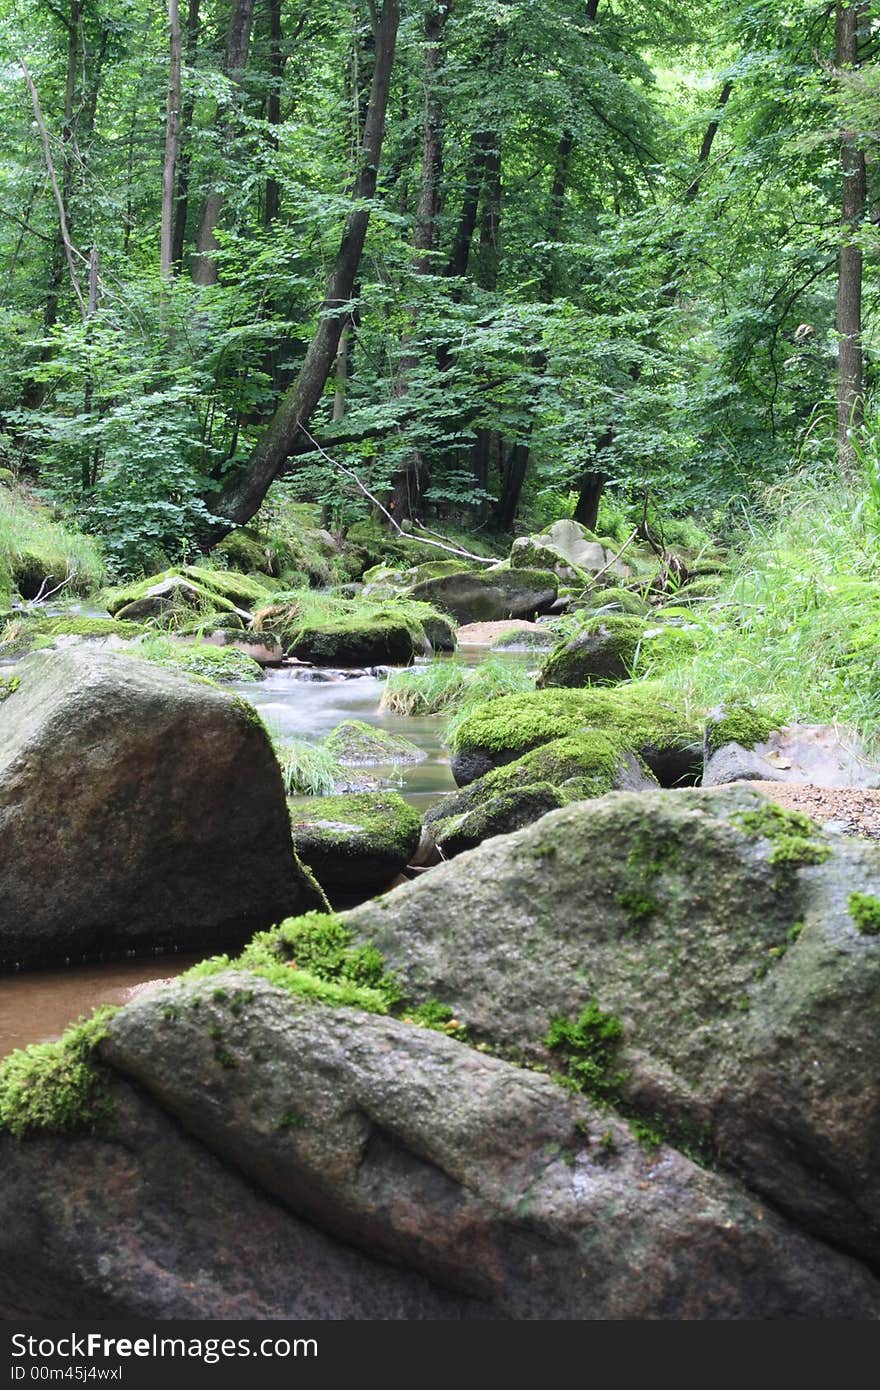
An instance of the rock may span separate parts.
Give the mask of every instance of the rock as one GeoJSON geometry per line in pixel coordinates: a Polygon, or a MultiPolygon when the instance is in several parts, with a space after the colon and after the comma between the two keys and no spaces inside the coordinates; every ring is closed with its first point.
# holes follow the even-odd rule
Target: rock
{"type": "Polygon", "coordinates": [[[494,768],[504,766],[531,750],[561,737],[597,731],[611,737],[620,748],[639,755],[663,786],[675,784],[684,779],[696,780],[702,768],[701,727],[687,711],[674,705],[648,682],[634,682],[611,689],[566,690],[552,689],[500,697],[482,704],[457,727],[453,736],[452,772],[459,786],[472,782],[494,768]]]}
{"type": "Polygon", "coordinates": [[[511,551],[510,564],[513,569],[548,569],[554,572],[561,581],[588,583],[591,577],[604,570],[610,577],[609,583],[616,577],[628,578],[632,571],[620,560],[614,560],[614,551],[607,549],[589,530],[573,520],[560,519],[540,534],[520,538],[514,541],[511,551]]]}
{"type": "Polygon", "coordinates": [[[386,889],[406,865],[418,847],[421,830],[419,814],[395,792],[381,791],[346,795],[300,798],[290,801],[293,841],[298,855],[314,874],[324,891],[333,902],[386,889]]]}
{"type": "Polygon", "coordinates": [[[285,654],[320,666],[359,667],[383,664],[394,665],[409,665],[419,647],[415,646],[411,627],[404,619],[384,617],[352,617],[320,624],[310,624],[300,627],[290,641],[285,654]]]}
{"type": "Polygon", "coordinates": [[[164,617],[191,609],[207,614],[219,612],[235,612],[247,618],[251,610],[266,605],[272,591],[271,581],[239,573],[189,566],[181,566],[106,592],[103,599],[110,614],[124,619],[141,621],[148,618],[164,617]]]}
{"type": "MultiPolygon", "coordinates": [[[[163,990],[134,1001],[114,1018],[101,1054],[210,1150],[290,1211],[343,1240],[482,1304],[490,1316],[512,1319],[875,1318],[880,1310],[880,1285],[857,1261],[805,1236],[730,1177],[706,1171],[666,1145],[647,1155],[620,1120],[581,1097],[565,1093],[548,1078],[485,1055],[430,1029],[353,1010],[304,1003],[247,973],[229,972],[163,990]]],[[[226,1260],[237,1271],[238,1245],[231,1241],[226,1260]]]]}
{"type": "Polygon", "coordinates": [[[603,1092],[673,1141],[742,1178],[754,1193],[815,1237],[875,1264],[880,1260],[880,1168],[876,1162],[880,1115],[880,941],[870,928],[868,903],[880,917],[880,851],[874,846],[823,835],[805,818],[777,807],[749,788],[610,796],[567,806],[514,835],[499,837],[385,897],[347,913],[346,925],[379,949],[411,1000],[441,997],[471,1034],[508,1053],[546,1061],[544,1041],[553,1018],[575,1020],[592,1005],[617,1018],[622,1031],[603,1092]]]}
{"type": "MultiPolygon", "coordinates": [[[[495,622],[482,622],[466,624],[459,627],[456,634],[459,645],[478,647],[493,647],[500,642],[500,638],[509,638],[511,643],[528,638],[542,639],[542,643],[552,646],[555,642],[554,636],[546,626],[520,619],[509,619],[495,622]]],[[[510,642],[503,643],[509,648],[510,642]]]]}
{"type": "Polygon", "coordinates": [[[714,786],[738,781],[755,780],[833,787],[880,788],[880,768],[869,760],[864,744],[856,734],[837,726],[787,724],[774,728],[774,717],[747,707],[736,706],[711,711],[706,728],[705,767],[702,781],[704,786],[714,786]]]}
{"type": "Polygon", "coordinates": [[[524,624],[514,629],[508,628],[497,636],[490,644],[490,649],[494,652],[545,652],[556,646],[556,636],[548,627],[535,624],[524,624]]]}
{"type": "Polygon", "coordinates": [[[395,764],[413,764],[425,760],[427,753],[409,740],[359,720],[348,720],[335,727],[325,740],[325,745],[337,762],[349,767],[395,764]]]}
{"type": "Polygon", "coordinates": [[[495,567],[477,572],[459,572],[419,583],[409,590],[410,598],[435,605],[451,614],[459,624],[500,620],[508,618],[532,618],[536,612],[545,612],[555,600],[557,593],[557,580],[554,574],[526,569],[513,570],[495,567]]]}
{"type": "Polygon", "coordinates": [[[16,667],[21,684],[0,708],[0,964],[60,962],[79,954],[204,943],[264,926],[310,901],[310,892],[293,860],[281,774],[268,737],[251,705],[202,683],[138,659],[78,646],[59,652],[36,652],[16,667]]]}
{"type": "Polygon", "coordinates": [[[116,1107],[111,1131],[100,1135],[32,1137],[23,1143],[0,1133],[0,1316],[3,1320],[100,1318],[195,1319],[450,1319],[481,1314],[470,1301],[436,1289],[414,1273],[394,1268],[342,1245],[295,1217],[186,1133],[156,1105],[121,1081],[115,1086],[116,1107]]]}
{"type": "Polygon", "coordinates": [[[233,646],[220,647],[211,643],[180,640],[166,637],[157,645],[127,647],[129,654],[170,669],[177,670],[219,683],[253,683],[262,680],[264,675],[262,666],[243,651],[233,646]]]}
{"type": "Polygon", "coordinates": [[[603,734],[594,732],[552,741],[491,772],[439,801],[426,814],[426,829],[432,830],[434,842],[447,858],[473,846],[490,835],[509,832],[534,822],[542,815],[573,800],[602,796],[613,790],[639,791],[657,789],[657,780],[634,754],[621,749],[614,741],[603,734]]]}
{"type": "Polygon", "coordinates": [[[625,588],[613,587],[599,588],[579,596],[576,605],[577,609],[602,615],[618,612],[628,613],[637,616],[647,616],[651,610],[648,604],[640,594],[625,588]]]}
{"type": "Polygon", "coordinates": [[[274,634],[264,631],[250,636],[234,629],[217,628],[203,637],[201,641],[224,649],[238,651],[251,660],[256,662],[262,667],[279,666],[284,658],[283,651],[280,641],[274,634]]]}
{"type": "Polygon", "coordinates": [[[647,626],[645,620],[633,615],[601,615],[590,619],[573,639],[559,643],[550,654],[543,666],[537,683],[539,687],[580,687],[596,684],[609,684],[629,679],[633,671],[637,653],[647,626]]]}

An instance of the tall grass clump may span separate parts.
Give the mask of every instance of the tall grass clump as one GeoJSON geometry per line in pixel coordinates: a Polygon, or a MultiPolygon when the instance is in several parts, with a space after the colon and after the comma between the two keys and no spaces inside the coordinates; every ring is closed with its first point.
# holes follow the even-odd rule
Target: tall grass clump
{"type": "Polygon", "coordinates": [[[786,711],[789,720],[844,723],[860,731],[875,747],[880,737],[880,485],[873,490],[866,484],[853,488],[801,474],[767,493],[764,523],[750,525],[735,572],[715,602],[701,607],[699,623],[710,628],[691,657],[657,675],[672,693],[703,705],[734,701],[764,701],[786,711]]]}
{"type": "Polygon", "coordinates": [[[287,796],[316,796],[331,795],[339,782],[345,779],[346,771],[324,744],[314,744],[301,740],[284,740],[273,736],[273,744],[280,766],[287,796]]]}
{"type": "Polygon", "coordinates": [[[502,695],[525,692],[534,688],[535,674],[523,661],[497,658],[490,655],[478,666],[470,667],[455,659],[442,659],[394,673],[387,679],[379,709],[410,716],[431,715],[450,713],[447,729],[447,735],[479,704],[502,695]]]}

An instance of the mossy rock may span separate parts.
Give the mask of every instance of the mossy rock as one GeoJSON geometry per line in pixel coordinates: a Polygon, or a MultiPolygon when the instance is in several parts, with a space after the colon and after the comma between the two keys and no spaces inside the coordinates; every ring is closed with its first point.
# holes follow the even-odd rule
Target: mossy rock
{"type": "Polygon", "coordinates": [[[252,683],[264,679],[263,667],[249,655],[233,647],[224,648],[200,643],[192,645],[181,642],[158,654],[153,654],[148,646],[143,648],[133,647],[129,654],[138,656],[161,666],[205,678],[218,683],[252,683]]]}
{"type": "Polygon", "coordinates": [[[452,737],[452,771],[460,786],[469,783],[493,769],[511,763],[528,751],[556,739],[596,730],[605,734],[621,747],[641,756],[662,785],[674,785],[681,780],[696,780],[702,768],[702,720],[666,698],[648,681],[627,683],[610,689],[547,689],[529,693],[508,695],[486,702],[459,724],[452,737]]]}
{"type": "Polygon", "coordinates": [[[500,633],[490,644],[490,650],[494,652],[526,652],[537,651],[544,652],[556,646],[556,635],[550,627],[539,628],[524,627],[522,628],[512,628],[500,633]]]}
{"type": "Polygon", "coordinates": [[[604,734],[593,732],[556,740],[531,751],[514,762],[490,772],[439,802],[428,811],[425,822],[446,857],[472,847],[487,835],[503,833],[522,828],[548,811],[573,801],[596,798],[615,790],[638,791],[657,789],[658,783],[641,759],[604,734]]]}
{"type": "Polygon", "coordinates": [[[707,760],[724,745],[735,743],[748,750],[754,749],[756,745],[765,742],[773,731],[786,722],[780,711],[763,709],[753,704],[739,702],[710,709],[707,716],[705,728],[705,755],[707,760]]]}
{"type": "Polygon", "coordinates": [[[325,623],[303,625],[288,640],[287,655],[315,665],[345,668],[385,665],[410,665],[416,652],[412,627],[405,620],[388,617],[351,617],[325,623]]]}
{"type": "Polygon", "coordinates": [[[646,629],[645,619],[625,614],[609,614],[590,619],[573,639],[559,644],[551,653],[544,665],[538,679],[538,687],[579,687],[615,683],[629,678],[633,671],[638,650],[646,629]]]}
{"type": "Polygon", "coordinates": [[[223,612],[196,616],[176,624],[176,633],[185,636],[200,636],[215,633],[234,634],[239,638],[246,630],[246,623],[242,616],[233,610],[228,610],[223,612]]]}
{"type": "Polygon", "coordinates": [[[447,612],[460,624],[503,620],[507,618],[532,618],[535,614],[548,611],[557,597],[558,583],[556,575],[550,572],[525,569],[515,571],[500,565],[484,571],[464,571],[425,581],[414,586],[407,592],[410,598],[426,602],[447,612]]]}
{"type": "Polygon", "coordinates": [[[724,586],[725,581],[723,576],[716,574],[705,574],[683,584],[674,594],[675,603],[686,604],[693,600],[705,600],[719,596],[724,586]]]}
{"type": "Polygon", "coordinates": [[[546,814],[565,805],[565,794],[549,783],[536,783],[499,792],[483,799],[470,810],[458,815],[438,819],[432,823],[432,840],[444,859],[449,859],[493,836],[511,833],[532,824],[546,814]]]}
{"type": "MultiPolygon", "coordinates": [[[[194,613],[204,616],[219,613],[242,613],[235,604],[217,591],[194,581],[177,570],[169,570],[157,575],[104,592],[103,601],[111,615],[127,621],[150,621],[158,625],[173,625],[186,620],[194,613]]],[[[267,596],[264,590],[261,602],[265,604],[267,596]]]]}
{"type": "Polygon", "coordinates": [[[422,834],[419,814],[395,792],[383,791],[333,796],[294,799],[290,801],[293,841],[298,857],[313,873],[332,903],[368,895],[387,887],[413,857],[422,834]]]}
{"type": "Polygon", "coordinates": [[[279,557],[257,532],[249,528],[241,528],[230,533],[214,547],[212,554],[223,560],[226,568],[249,573],[255,572],[274,577],[279,573],[277,562],[279,557]]]}
{"type": "Polygon", "coordinates": [[[589,612],[600,609],[602,614],[623,613],[638,616],[648,616],[651,607],[640,594],[622,587],[610,586],[611,587],[594,589],[578,596],[575,608],[589,612]]]}
{"type": "Polygon", "coordinates": [[[145,625],[133,622],[110,618],[62,617],[40,618],[28,624],[30,630],[39,635],[55,638],[60,637],[75,637],[85,639],[94,639],[115,637],[132,640],[148,631],[145,625]]]}
{"type": "Polygon", "coordinates": [[[411,764],[423,761],[428,755],[409,740],[359,720],[347,720],[332,730],[325,740],[325,747],[342,766],[376,766],[392,764],[411,764]]]}

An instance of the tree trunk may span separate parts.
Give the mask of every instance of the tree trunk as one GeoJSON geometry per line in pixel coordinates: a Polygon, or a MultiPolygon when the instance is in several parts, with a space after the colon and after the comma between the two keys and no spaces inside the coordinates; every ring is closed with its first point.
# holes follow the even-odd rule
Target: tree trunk
{"type": "MultiPolygon", "coordinates": [[[[177,163],[177,179],[174,203],[174,215],[172,239],[172,264],[179,269],[182,264],[189,204],[189,183],[192,155],[190,145],[190,135],[195,107],[195,84],[191,79],[187,85],[187,93],[182,105],[179,138],[179,157],[177,163]]],[[[200,0],[189,0],[186,28],[187,37],[185,59],[185,66],[190,75],[194,71],[197,59],[200,24],[200,0]]]]}
{"type": "MultiPolygon", "coordinates": [[[[562,131],[557,148],[549,199],[546,232],[546,239],[551,245],[558,242],[561,237],[566,194],[570,172],[571,157],[574,145],[574,133],[567,128],[562,131]]],[[[555,250],[549,249],[548,260],[542,286],[542,297],[548,301],[553,299],[557,285],[558,275],[555,250]]]]}
{"type": "Polygon", "coordinates": [[[486,153],[484,168],[480,233],[476,279],[479,287],[488,291],[494,291],[497,285],[500,260],[501,174],[501,132],[496,132],[486,153]]]}
{"type": "MultiPolygon", "coordinates": [[[[278,139],[276,131],[281,122],[281,87],[284,70],[284,62],[282,22],[282,0],[268,0],[270,53],[269,63],[270,83],[267,104],[267,120],[269,127],[269,146],[275,152],[278,148],[278,139]]],[[[271,174],[267,177],[265,192],[264,224],[267,228],[277,219],[280,209],[280,186],[277,179],[271,174]]]]}
{"type": "MultiPolygon", "coordinates": [[[[866,198],[866,166],[864,153],[857,145],[858,133],[843,129],[840,142],[842,177],[841,238],[839,258],[837,302],[837,328],[839,343],[837,398],[838,406],[838,464],[841,476],[851,480],[859,467],[855,441],[863,426],[863,360],[861,335],[862,253],[856,241],[859,226],[864,217],[866,198]]],[[[867,4],[847,5],[839,1],[836,7],[835,58],[838,71],[851,71],[859,65],[859,31],[867,16],[867,4]]]]}
{"type": "MultiPolygon", "coordinates": [[[[574,513],[574,519],[592,531],[596,529],[600,501],[607,480],[603,473],[596,471],[583,474],[580,481],[578,498],[574,513]]],[[[596,450],[597,456],[611,441],[613,436],[609,432],[598,442],[596,450]]]]}
{"type": "Polygon", "coordinates": [[[181,33],[178,0],[168,0],[170,39],[169,81],[166,114],[165,149],[163,166],[160,245],[160,273],[163,279],[170,279],[172,271],[173,251],[173,222],[175,179],[180,133],[181,83],[181,33]]]}
{"type": "Polygon", "coordinates": [[[462,205],[445,274],[452,278],[462,278],[466,273],[477,220],[480,193],[487,154],[495,138],[490,131],[483,130],[472,133],[466,163],[465,181],[462,205]]]}
{"type": "MultiPolygon", "coordinates": [[[[197,252],[193,264],[193,279],[196,284],[210,285],[218,282],[218,268],[215,253],[219,249],[215,234],[220,223],[224,202],[224,194],[216,188],[209,191],[205,200],[197,243],[197,252]]],[[[254,0],[234,0],[230,18],[223,74],[234,84],[238,83],[246,67],[254,12],[254,0]]],[[[225,145],[228,141],[231,125],[227,117],[219,121],[221,143],[225,145]]]]}
{"type": "MultiPolygon", "coordinates": [[[[412,269],[420,275],[431,271],[440,201],[440,185],[443,161],[443,115],[437,84],[443,58],[442,42],[443,32],[452,10],[453,0],[442,0],[429,11],[425,24],[423,151],[419,202],[414,225],[412,269]]],[[[397,522],[418,516],[423,496],[430,483],[430,476],[419,450],[413,449],[394,478],[388,508],[397,522]]],[[[394,385],[394,394],[398,399],[406,394],[408,377],[418,364],[414,341],[418,326],[416,309],[411,308],[410,323],[402,348],[394,385]]]]}
{"type": "Polygon", "coordinates": [[[283,470],[302,430],[307,427],[334,365],[360,261],[369,220],[369,209],[361,205],[374,197],[383,139],[399,20],[400,0],[385,0],[375,22],[375,59],[365,123],[360,166],[354,189],[354,205],[347,218],[336,260],[326,287],[323,312],[297,378],[281,399],[271,422],[242,474],[216,499],[208,499],[212,510],[229,521],[215,530],[217,539],[234,525],[246,524],[259,508],[271,483],[283,470]]]}

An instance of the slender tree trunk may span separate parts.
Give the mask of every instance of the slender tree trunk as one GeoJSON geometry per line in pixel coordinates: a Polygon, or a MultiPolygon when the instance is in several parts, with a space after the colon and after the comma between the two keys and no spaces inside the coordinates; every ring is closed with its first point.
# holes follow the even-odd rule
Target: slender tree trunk
{"type": "MultiPolygon", "coordinates": [[[[269,127],[269,145],[274,152],[278,149],[277,129],[281,122],[281,88],[284,70],[283,34],[282,27],[282,0],[268,0],[270,53],[269,64],[270,83],[267,104],[267,120],[269,127]]],[[[280,209],[280,184],[271,173],[266,179],[264,214],[264,224],[267,228],[277,219],[280,209]]]]}
{"type": "Polygon", "coordinates": [[[500,132],[495,132],[491,146],[487,150],[484,168],[480,230],[476,276],[478,287],[493,292],[497,286],[500,258],[501,182],[501,142],[500,132]]]}
{"type": "MultiPolygon", "coordinates": [[[[193,262],[193,281],[201,285],[217,284],[218,268],[215,254],[218,248],[216,233],[220,223],[225,197],[219,188],[209,190],[205,199],[197,244],[197,253],[193,262]]],[[[254,0],[234,0],[231,12],[223,74],[234,84],[238,84],[246,66],[254,13],[254,0]]],[[[221,140],[225,144],[231,133],[231,121],[222,117],[218,122],[221,140]]]]}
{"type": "MultiPolygon", "coordinates": [[[[852,479],[858,466],[855,442],[863,424],[863,359],[861,333],[862,253],[856,239],[865,211],[867,181],[864,151],[857,146],[857,132],[842,130],[840,144],[842,175],[841,236],[839,257],[837,303],[837,329],[839,340],[837,400],[838,404],[838,466],[844,479],[852,479]]],[[[845,4],[839,1],[836,7],[835,58],[838,71],[851,71],[859,65],[859,29],[866,21],[868,7],[865,3],[845,4]]]]}
{"type": "Polygon", "coordinates": [[[487,155],[495,137],[492,132],[481,130],[471,136],[466,162],[463,200],[445,274],[451,278],[461,278],[466,274],[477,221],[480,194],[487,155]]]}
{"type": "MultiPolygon", "coordinates": [[[[574,519],[592,531],[596,529],[600,501],[605,488],[606,478],[602,472],[596,471],[583,474],[580,481],[578,497],[574,513],[574,519]]],[[[596,456],[600,459],[603,448],[607,448],[613,440],[613,433],[609,430],[596,444],[596,456]]]]}
{"type": "Polygon", "coordinates": [[[259,508],[271,483],[284,469],[303,429],[307,427],[334,365],[361,258],[370,212],[363,204],[375,196],[400,13],[399,0],[385,0],[375,18],[375,58],[365,122],[360,166],[354,190],[354,205],[347,218],[336,260],[326,287],[322,314],[296,380],[283,396],[264,435],[243,472],[217,499],[208,499],[214,513],[227,518],[229,524],[216,529],[215,536],[223,535],[233,525],[245,524],[259,508]]]}
{"type": "Polygon", "coordinates": [[[171,279],[173,256],[173,223],[175,180],[179,144],[181,103],[181,33],[178,0],[169,0],[168,7],[170,38],[169,80],[166,115],[165,147],[163,168],[160,249],[160,273],[164,279],[171,279]]]}
{"type": "MultiPolygon", "coordinates": [[[[454,0],[442,0],[429,11],[425,24],[423,151],[419,201],[414,224],[412,269],[418,274],[426,274],[432,269],[432,256],[436,243],[436,227],[440,204],[440,191],[443,162],[443,113],[438,86],[438,78],[443,62],[442,37],[452,10],[454,0]]],[[[430,476],[420,450],[413,449],[395,476],[388,507],[397,522],[418,516],[423,496],[430,483],[430,476]]],[[[408,378],[418,364],[415,340],[418,326],[416,308],[410,310],[410,323],[403,345],[394,385],[394,395],[399,399],[407,393],[408,378]]]]}
{"type": "MultiPolygon", "coordinates": [[[[574,133],[567,127],[562,131],[557,148],[549,199],[546,229],[546,241],[551,244],[558,242],[561,237],[566,195],[570,173],[571,157],[574,145],[574,133]]],[[[542,297],[548,301],[552,299],[556,290],[558,275],[556,252],[551,249],[548,253],[548,262],[542,285],[542,297]]]]}
{"type": "Polygon", "coordinates": [[[195,107],[195,84],[192,77],[197,62],[200,25],[200,0],[189,0],[186,27],[185,67],[189,77],[181,110],[173,225],[172,240],[172,263],[178,269],[182,266],[189,201],[189,185],[192,157],[190,139],[195,107]]]}

